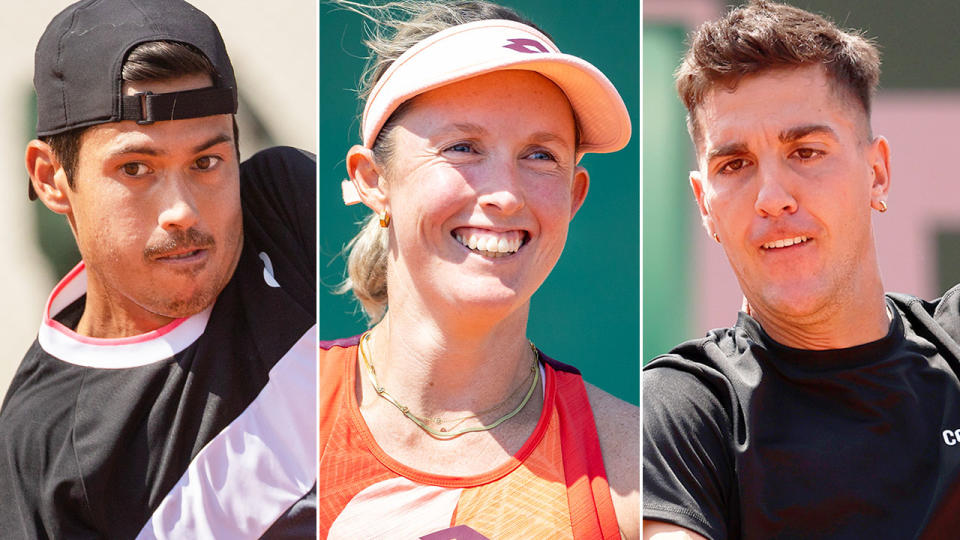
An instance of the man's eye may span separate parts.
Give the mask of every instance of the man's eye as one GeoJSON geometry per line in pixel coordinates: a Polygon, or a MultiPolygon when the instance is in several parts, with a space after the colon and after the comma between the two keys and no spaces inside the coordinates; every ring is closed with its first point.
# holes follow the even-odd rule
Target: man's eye
{"type": "Polygon", "coordinates": [[[806,160],[821,155],[821,152],[817,150],[809,148],[800,148],[795,151],[795,154],[800,158],[806,160]]]}
{"type": "Polygon", "coordinates": [[[212,156],[204,156],[199,158],[195,162],[196,168],[203,170],[209,169],[215,166],[219,162],[219,158],[212,156]]]}
{"type": "Polygon", "coordinates": [[[148,170],[145,164],[135,162],[123,164],[121,168],[126,175],[135,177],[144,175],[148,170]]]}
{"type": "Polygon", "coordinates": [[[721,174],[727,174],[738,171],[746,165],[746,161],[743,159],[734,159],[724,164],[720,171],[721,174]]]}

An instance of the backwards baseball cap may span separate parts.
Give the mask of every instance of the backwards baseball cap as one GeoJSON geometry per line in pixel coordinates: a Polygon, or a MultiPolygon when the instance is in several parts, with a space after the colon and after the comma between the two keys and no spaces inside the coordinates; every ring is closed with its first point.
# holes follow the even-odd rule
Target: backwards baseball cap
{"type": "MultiPolygon", "coordinates": [[[[362,142],[365,147],[372,148],[383,126],[400,105],[418,95],[439,87],[487,73],[502,70],[526,70],[536,72],[552,81],[564,92],[572,108],[580,134],[577,160],[585,153],[606,153],[620,150],[629,142],[631,131],[629,116],[621,96],[604,74],[591,64],[577,57],[562,53],[553,42],[542,33],[527,25],[514,21],[494,19],[472,22],[448,28],[420,41],[397,58],[377,81],[366,102],[362,120],[362,142]]],[[[346,181],[342,185],[345,205],[360,202],[353,183],[346,181]]]]}
{"type": "Polygon", "coordinates": [[[68,7],[53,19],[38,42],[35,57],[34,85],[37,93],[37,136],[52,135],[80,127],[125,120],[148,124],[156,121],[192,118],[220,114],[235,114],[237,109],[237,90],[233,69],[217,26],[206,14],[182,0],[83,0],[68,7]],[[146,93],[133,96],[123,96],[121,74],[123,63],[133,48],[150,41],[170,41],[189,45],[200,51],[213,65],[215,72],[211,88],[163,94],[146,93]]]}

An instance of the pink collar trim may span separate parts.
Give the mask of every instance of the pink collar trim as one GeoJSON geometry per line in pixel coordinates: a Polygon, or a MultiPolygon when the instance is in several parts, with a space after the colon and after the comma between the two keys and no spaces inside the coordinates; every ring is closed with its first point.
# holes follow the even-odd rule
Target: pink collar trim
{"type": "Polygon", "coordinates": [[[53,319],[52,315],[57,314],[86,293],[87,277],[84,263],[80,262],[56,285],[47,302],[38,336],[39,343],[45,351],[63,361],[82,366],[109,369],[136,367],[142,366],[166,359],[183,350],[197,339],[205,329],[212,307],[190,317],[177,319],[158,329],[139,335],[120,338],[96,338],[80,335],[53,319]]]}

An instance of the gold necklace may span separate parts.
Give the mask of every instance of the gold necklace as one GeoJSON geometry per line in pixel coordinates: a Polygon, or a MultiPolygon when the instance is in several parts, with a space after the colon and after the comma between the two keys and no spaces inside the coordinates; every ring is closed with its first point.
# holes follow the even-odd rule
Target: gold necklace
{"type": "MultiPolygon", "coordinates": [[[[423,430],[435,438],[446,440],[455,438],[467,433],[491,430],[519,413],[531,398],[539,380],[539,371],[537,367],[539,359],[539,353],[531,341],[530,345],[535,355],[531,368],[533,375],[533,381],[522,401],[515,409],[490,424],[456,430],[448,430],[444,427],[439,431],[429,426],[431,419],[423,418],[415,414],[406,406],[398,402],[378,381],[374,367],[368,357],[366,349],[369,345],[370,332],[368,331],[361,336],[358,348],[372,386],[378,395],[396,407],[403,414],[423,430]]],[[[501,406],[515,394],[516,389],[508,398],[490,409],[472,415],[444,421],[438,417],[431,420],[437,423],[456,422],[455,426],[466,420],[496,409],[501,406]]]]}

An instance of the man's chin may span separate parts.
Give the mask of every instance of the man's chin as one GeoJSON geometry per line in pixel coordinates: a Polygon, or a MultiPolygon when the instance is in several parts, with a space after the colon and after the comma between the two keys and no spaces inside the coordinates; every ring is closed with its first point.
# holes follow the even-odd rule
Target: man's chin
{"type": "Polygon", "coordinates": [[[817,287],[804,287],[797,283],[790,286],[782,286],[774,289],[768,288],[761,299],[750,301],[751,306],[765,305],[769,312],[793,319],[802,320],[817,314],[830,302],[830,297],[817,287]]]}
{"type": "Polygon", "coordinates": [[[215,292],[206,292],[180,298],[165,299],[150,306],[144,306],[149,311],[160,316],[172,319],[186,318],[198,314],[213,305],[217,298],[219,291],[215,292]]]}

